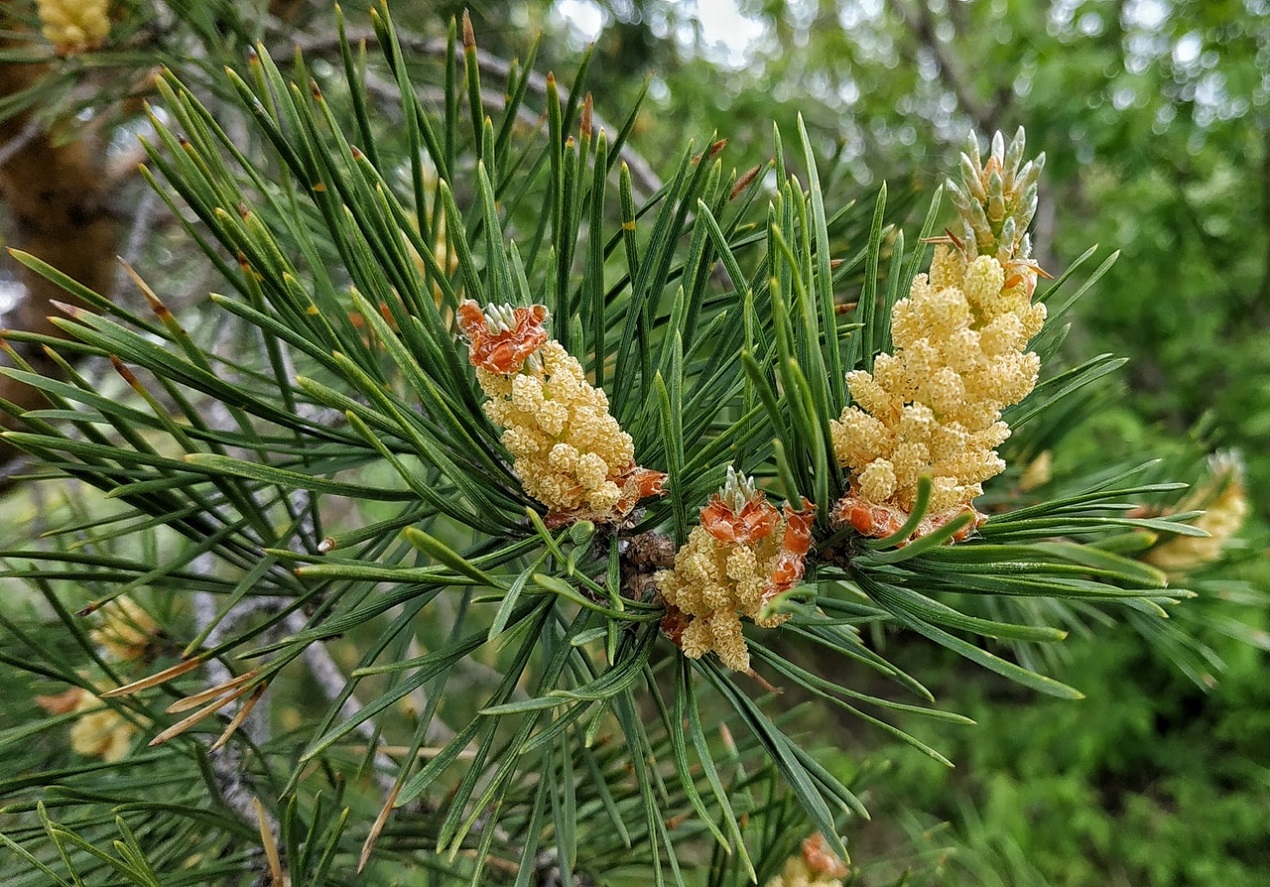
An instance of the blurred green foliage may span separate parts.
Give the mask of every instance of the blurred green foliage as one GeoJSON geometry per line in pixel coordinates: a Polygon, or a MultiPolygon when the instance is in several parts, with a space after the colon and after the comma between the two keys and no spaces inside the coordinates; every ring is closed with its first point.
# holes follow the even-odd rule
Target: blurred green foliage
{"type": "MultiPolygon", "coordinates": [[[[1228,671],[1215,689],[1207,694],[1125,635],[1076,641],[1064,678],[1089,691],[1088,699],[1071,704],[1024,698],[992,677],[959,682],[949,661],[950,691],[978,727],[925,739],[944,743],[959,768],[951,771],[897,749],[874,818],[883,823],[905,809],[924,809],[931,823],[944,819],[970,826],[960,855],[971,859],[1012,847],[1035,869],[1041,883],[1076,885],[1219,885],[1264,883],[1270,849],[1264,824],[1270,813],[1270,759],[1264,739],[1270,726],[1263,660],[1252,648],[1229,648],[1228,671]]],[[[951,864],[932,883],[978,885],[983,874],[954,857],[951,864]]]]}

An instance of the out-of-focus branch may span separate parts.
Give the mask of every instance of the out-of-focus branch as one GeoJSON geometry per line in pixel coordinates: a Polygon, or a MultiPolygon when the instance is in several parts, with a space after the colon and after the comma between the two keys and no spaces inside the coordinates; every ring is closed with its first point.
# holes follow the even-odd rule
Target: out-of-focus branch
{"type": "MultiPolygon", "coordinates": [[[[920,1],[913,10],[904,0],[891,0],[890,4],[901,20],[912,33],[918,44],[933,56],[945,83],[955,96],[961,108],[972,119],[978,131],[990,133],[999,127],[999,119],[1003,110],[1001,95],[991,103],[987,102],[971,88],[966,72],[960,62],[937,37],[933,14],[928,4],[920,1]]],[[[1008,90],[1003,94],[1008,99],[1008,90]]]]}
{"type": "MultiPolygon", "coordinates": [[[[104,153],[91,132],[54,132],[40,124],[32,110],[24,110],[0,121],[0,196],[9,212],[12,245],[34,255],[92,289],[107,293],[113,277],[118,231],[107,205],[111,184],[103,173],[104,153]]],[[[23,298],[5,317],[5,327],[63,338],[63,334],[49,319],[51,301],[71,298],[61,288],[23,267],[17,270],[25,291],[23,298]]],[[[35,86],[48,72],[47,65],[34,63],[0,63],[0,98],[15,96],[35,86]]],[[[23,410],[38,408],[46,403],[37,389],[0,377],[0,396],[23,410]]],[[[21,349],[22,357],[40,372],[55,373],[55,365],[39,349],[21,349]]],[[[18,452],[8,444],[0,444],[0,465],[9,462],[18,452]]],[[[0,414],[0,423],[12,428],[17,419],[0,414]]],[[[0,47],[17,45],[12,41],[2,41],[0,47]]]]}

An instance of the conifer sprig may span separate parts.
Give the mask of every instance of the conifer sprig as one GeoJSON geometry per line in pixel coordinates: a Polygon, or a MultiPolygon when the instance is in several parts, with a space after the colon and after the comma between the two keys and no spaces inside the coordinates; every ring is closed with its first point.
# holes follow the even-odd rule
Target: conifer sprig
{"type": "MultiPolygon", "coordinates": [[[[789,167],[777,132],[771,176],[727,173],[723,140],[687,145],[659,189],[640,201],[621,153],[635,116],[612,135],[596,124],[582,63],[567,101],[552,76],[545,80],[545,133],[522,129],[530,70],[511,71],[503,107],[490,111],[471,27],[452,26],[436,104],[423,100],[386,2],[371,17],[382,60],[362,59],[339,22],[339,71],[276,62],[263,44],[224,74],[213,111],[178,69],[159,78],[145,173],[222,281],[207,305],[178,313],[137,273],[154,318],[140,317],[28,255],[17,258],[78,297],[58,322],[69,342],[12,335],[51,348],[68,373],[56,381],[19,362],[5,373],[45,392],[49,407],[24,413],[26,430],[4,435],[47,467],[104,492],[117,516],[78,515],[45,545],[2,554],[10,575],[37,585],[65,633],[7,623],[17,644],[0,658],[38,682],[95,686],[75,670],[88,660],[114,685],[106,704],[161,743],[118,764],[108,791],[97,763],[0,780],[5,814],[38,812],[42,826],[2,827],[32,871],[170,884],[194,828],[214,830],[221,867],[246,864],[255,845],[297,882],[417,863],[457,882],[529,883],[541,867],[569,876],[640,864],[656,884],[677,880],[687,844],[714,843],[714,883],[765,882],[793,853],[786,836],[816,832],[845,860],[844,830],[864,812],[854,774],[833,773],[770,689],[788,689],[847,711],[945,764],[942,753],[903,731],[909,715],[965,723],[873,641],[882,632],[911,632],[1038,692],[1079,697],[1022,652],[1060,641],[1080,615],[1117,614],[1149,626],[1188,593],[1119,544],[1136,533],[1200,536],[1190,512],[1141,514],[1136,505],[1178,487],[1130,470],[1090,470],[1042,499],[991,489],[976,536],[967,513],[924,525],[935,492],[929,472],[915,479],[903,518],[874,537],[830,524],[829,515],[856,478],[839,468],[832,425],[853,393],[847,374],[880,372],[877,355],[908,337],[894,308],[925,262],[940,198],[913,239],[887,224],[901,199],[832,212],[803,126],[789,167]],[[477,376],[461,328],[471,302],[495,328],[549,314],[558,350],[578,359],[569,390],[606,403],[643,470],[666,473],[666,493],[607,510],[543,496],[484,394],[514,398],[520,364],[494,363],[477,376]],[[115,666],[62,599],[72,582],[96,602],[142,591],[175,615],[171,639],[138,668],[115,666]],[[254,732],[252,705],[284,711],[282,691],[306,662],[326,697],[280,736],[254,732]],[[694,545],[722,558],[726,600],[697,601],[666,576],[689,573],[694,545]],[[732,643],[677,645],[675,611],[722,620],[732,643]],[[405,127],[394,133],[374,118],[370,74],[395,84],[405,127]],[[85,357],[107,361],[119,379],[107,393],[72,365],[85,357]],[[235,113],[263,148],[249,155],[223,122],[235,113]],[[148,777],[166,806],[128,805],[148,777]],[[863,673],[896,684],[896,698],[860,689],[863,673]],[[811,666],[809,650],[834,657],[832,671],[811,666]],[[249,783],[265,812],[231,793],[249,783]],[[44,798],[56,796],[67,815],[48,819],[44,798]],[[375,797],[357,787],[365,772],[377,776],[375,797]],[[118,831],[115,856],[93,846],[118,831]],[[200,773],[215,804],[189,786],[200,773]]],[[[1044,427],[1118,364],[1105,356],[1068,370],[1055,361],[1070,271],[1037,296],[1053,309],[1034,346],[1047,375],[1002,421],[1044,427]]],[[[1012,146],[983,185],[990,233],[1015,241],[1030,210],[1030,180],[1012,146]]],[[[563,469],[595,495],[629,465],[563,469]]],[[[558,361],[530,367],[540,406],[556,398],[558,361]]],[[[65,721],[46,719],[0,733],[0,751],[65,721]]],[[[982,175],[951,195],[959,208],[982,175]]]]}

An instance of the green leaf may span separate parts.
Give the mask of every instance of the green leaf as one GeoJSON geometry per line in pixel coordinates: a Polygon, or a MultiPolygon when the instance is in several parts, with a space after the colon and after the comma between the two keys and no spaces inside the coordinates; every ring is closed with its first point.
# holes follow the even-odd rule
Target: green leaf
{"type": "Polygon", "coordinates": [[[402,501],[414,498],[413,492],[373,487],[365,484],[339,482],[303,473],[205,452],[186,455],[184,462],[206,473],[219,473],[249,478],[294,489],[300,489],[355,498],[383,501],[402,501]]]}
{"type": "Polygon", "coordinates": [[[1033,690],[1066,699],[1084,699],[1084,694],[1062,683],[1009,662],[924,621],[894,592],[886,584],[862,578],[862,585],[872,598],[887,608],[895,617],[900,624],[957,653],[969,660],[1033,690]]]}
{"type": "Polygon", "coordinates": [[[404,530],[405,538],[419,550],[458,573],[490,587],[507,591],[508,587],[502,584],[500,580],[474,566],[469,560],[460,555],[447,545],[424,531],[413,527],[409,527],[404,530]]]}

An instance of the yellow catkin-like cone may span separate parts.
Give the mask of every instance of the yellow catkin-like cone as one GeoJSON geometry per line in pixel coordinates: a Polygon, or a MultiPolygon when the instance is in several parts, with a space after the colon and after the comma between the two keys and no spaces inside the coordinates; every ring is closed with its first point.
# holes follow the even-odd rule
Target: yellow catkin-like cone
{"type": "Polygon", "coordinates": [[[132,599],[124,595],[103,606],[99,612],[101,619],[100,624],[89,632],[90,639],[102,650],[117,661],[129,661],[143,657],[153,644],[159,628],[153,618],[132,599]]]}
{"type": "Polygon", "coordinates": [[[528,494],[549,507],[546,524],[554,526],[581,519],[602,523],[622,523],[640,499],[662,494],[665,474],[636,466],[632,439],[609,413],[606,393],[588,383],[580,363],[545,332],[546,309],[540,305],[524,308],[489,306],[483,311],[470,299],[459,306],[459,324],[470,341],[470,355],[481,388],[490,399],[483,407],[490,419],[505,429],[500,440],[514,458],[513,468],[528,494]]]}
{"type": "Polygon", "coordinates": [[[1212,460],[1209,479],[1178,507],[1179,512],[1205,506],[1205,512],[1192,522],[1194,526],[1207,532],[1208,537],[1176,536],[1150,550],[1145,557],[1148,562],[1171,573],[1185,573],[1220,559],[1225,549],[1242,528],[1250,510],[1243,479],[1243,466],[1235,454],[1221,454],[1212,460]]]}
{"type": "MultiPolygon", "coordinates": [[[[893,352],[877,355],[872,372],[857,370],[846,376],[853,402],[830,427],[836,458],[851,473],[849,494],[838,503],[834,517],[866,535],[880,537],[895,533],[913,511],[920,477],[931,477],[932,491],[926,518],[915,535],[925,535],[963,512],[979,518],[972,506],[985,481],[1005,469],[995,448],[1010,435],[1000,411],[1028,396],[1037,381],[1039,357],[1025,349],[1044,324],[1045,307],[1031,301],[1039,268],[1028,258],[1029,246],[1025,231],[1035,208],[1035,177],[1040,162],[1021,167],[1022,131],[1006,150],[998,133],[987,165],[980,166],[976,144],[973,159],[963,154],[963,184],[948,183],[970,239],[942,238],[928,274],[917,275],[907,297],[895,303],[891,317],[893,352]]],[[[973,529],[973,521],[958,537],[973,529]]]]}
{"type": "Polygon", "coordinates": [[[1053,456],[1051,450],[1043,450],[1024,469],[1018,481],[1018,489],[1023,492],[1029,492],[1049,483],[1053,476],[1053,456]]]}
{"type": "Polygon", "coordinates": [[[104,42],[110,31],[109,0],[37,0],[37,9],[43,36],[52,43],[57,53],[61,55],[75,54],[97,48],[104,42]]]}
{"type": "Polygon", "coordinates": [[[819,832],[805,840],[802,845],[802,852],[788,859],[781,873],[768,881],[765,887],[841,887],[848,872],[846,864],[827,848],[825,838],[819,832]]]}
{"type": "Polygon", "coordinates": [[[801,512],[786,506],[783,513],[767,502],[763,493],[755,489],[750,481],[729,469],[728,481],[701,511],[701,521],[675,556],[674,569],[656,572],[654,579],[668,612],[662,623],[663,631],[691,658],[700,658],[713,651],[730,670],[749,671],[750,653],[742,632],[742,616],[763,627],[775,627],[788,619],[788,614],[763,615],[764,606],[775,596],[794,587],[802,577],[814,512],[805,499],[801,512]]]}
{"type": "Polygon", "coordinates": [[[92,693],[83,691],[73,709],[78,715],[71,728],[70,737],[73,750],[82,755],[100,758],[108,763],[120,760],[130,751],[136,727],[92,693]]]}

